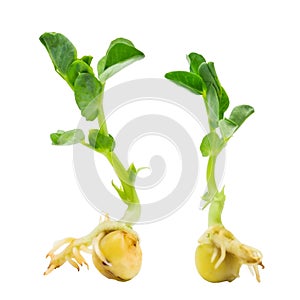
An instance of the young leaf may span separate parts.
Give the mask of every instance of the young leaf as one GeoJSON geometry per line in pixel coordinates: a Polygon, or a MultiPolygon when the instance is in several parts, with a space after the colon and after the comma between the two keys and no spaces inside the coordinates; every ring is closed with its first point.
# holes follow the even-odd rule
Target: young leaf
{"type": "Polygon", "coordinates": [[[219,80],[215,69],[214,64],[213,62],[208,62],[207,64],[208,68],[218,87],[220,87],[221,86],[219,80]]]}
{"type": "Polygon", "coordinates": [[[120,189],[117,185],[116,186],[112,180],[111,184],[112,182],[112,185],[115,189],[122,200],[127,200],[126,194],[123,189],[121,185],[120,189]]]}
{"type": "Polygon", "coordinates": [[[241,106],[236,106],[232,111],[229,118],[230,120],[239,126],[241,126],[244,121],[252,114],[254,113],[254,108],[248,105],[239,105],[241,106]]]}
{"type": "Polygon", "coordinates": [[[65,131],[67,132],[60,130],[55,133],[52,133],[50,136],[53,145],[71,145],[79,143],[83,141],[85,137],[83,131],[80,129],[73,129],[75,130],[65,131]]]}
{"type": "Polygon", "coordinates": [[[92,74],[88,73],[80,73],[76,79],[74,85],[74,89],[76,102],[78,106],[81,111],[82,116],[84,116],[87,120],[91,121],[95,119],[98,115],[98,111],[100,96],[103,90],[103,86],[92,74]]]}
{"type": "Polygon", "coordinates": [[[99,80],[101,80],[100,77],[100,73],[101,75],[104,71],[106,62],[106,56],[102,57],[98,62],[97,67],[98,76],[99,80]]]}
{"type": "Polygon", "coordinates": [[[224,115],[224,113],[227,109],[229,105],[229,99],[227,94],[223,87],[221,85],[216,72],[215,69],[214,64],[213,62],[209,62],[207,63],[202,63],[199,68],[199,73],[206,85],[207,86],[211,84],[212,85],[213,85],[217,92],[219,104],[219,119],[223,119],[224,115]]]}
{"type": "Polygon", "coordinates": [[[69,67],[72,63],[77,57],[77,53],[76,49],[70,41],[63,35],[59,33],[45,33],[40,36],[40,40],[47,50],[52,61],[55,69],[66,81],[67,79],[67,72],[69,67]]]}
{"type": "Polygon", "coordinates": [[[130,60],[134,59],[134,61],[140,59],[144,57],[144,54],[140,51],[134,47],[132,43],[128,41],[124,42],[124,39],[118,39],[112,42],[106,55],[106,62],[105,67],[106,69],[111,67],[117,64],[122,64],[128,60],[130,60]]]}
{"type": "Polygon", "coordinates": [[[210,85],[211,85],[215,88],[218,93],[220,92],[220,88],[219,85],[213,65],[210,63],[203,62],[199,67],[198,72],[200,76],[204,82],[207,87],[210,85]]]}
{"type": "Polygon", "coordinates": [[[232,121],[228,119],[223,119],[219,121],[219,126],[222,136],[225,141],[227,141],[231,138],[234,133],[239,127],[237,124],[232,121]]]}
{"type": "Polygon", "coordinates": [[[217,133],[213,132],[211,132],[207,134],[203,139],[200,146],[200,150],[202,154],[202,156],[207,157],[207,156],[216,155],[221,151],[224,145],[223,141],[220,138],[217,133]]]}
{"type": "Polygon", "coordinates": [[[96,149],[100,151],[107,152],[111,152],[114,150],[115,144],[114,138],[110,135],[107,135],[109,136],[100,133],[100,130],[95,129],[91,129],[89,132],[89,137],[88,135],[89,143],[90,145],[96,149]]]}
{"type": "Polygon", "coordinates": [[[202,95],[203,89],[203,84],[201,78],[197,75],[196,74],[184,71],[175,71],[164,74],[166,78],[174,82],[174,83],[184,87],[196,94],[202,95]]]}
{"type": "Polygon", "coordinates": [[[84,60],[80,59],[80,60],[78,59],[73,62],[68,69],[67,73],[67,77],[71,85],[74,86],[75,81],[79,74],[82,73],[88,73],[94,75],[93,70],[84,60]]]}
{"type": "Polygon", "coordinates": [[[125,44],[131,47],[134,47],[134,45],[130,40],[123,38],[118,38],[116,39],[111,42],[107,52],[108,53],[111,48],[115,45],[121,43],[125,44]]]}
{"type": "Polygon", "coordinates": [[[221,87],[219,99],[219,118],[220,120],[223,119],[225,111],[228,109],[229,105],[229,98],[226,92],[223,87],[221,87]]]}
{"type": "Polygon", "coordinates": [[[84,56],[80,59],[90,66],[91,63],[93,58],[92,56],[84,56]]]}
{"type": "Polygon", "coordinates": [[[221,85],[216,72],[215,69],[214,64],[213,62],[209,62],[208,65],[208,67],[218,87],[219,109],[219,119],[223,119],[224,113],[228,108],[229,106],[229,99],[227,94],[223,87],[221,85]]]}
{"type": "Polygon", "coordinates": [[[105,82],[109,78],[122,69],[134,62],[143,58],[144,58],[144,54],[139,50],[135,48],[132,42],[123,38],[119,38],[113,41],[112,41],[109,47],[105,57],[102,58],[98,63],[97,70],[98,68],[98,77],[101,82],[105,82]]]}
{"type": "Polygon", "coordinates": [[[234,133],[242,124],[254,111],[253,107],[252,107],[248,105],[242,105],[235,107],[232,112],[229,119],[224,119],[219,121],[219,126],[223,137],[226,141],[230,139],[234,133]]]}
{"type": "Polygon", "coordinates": [[[199,75],[198,71],[201,64],[206,61],[204,57],[202,55],[195,53],[190,53],[187,57],[187,59],[190,65],[190,72],[194,73],[198,75],[199,75]]]}
{"type": "Polygon", "coordinates": [[[219,115],[219,102],[217,92],[214,86],[210,84],[207,89],[206,98],[206,103],[208,115],[208,118],[210,126],[214,129],[218,127],[219,115]]]}
{"type": "Polygon", "coordinates": [[[135,181],[138,171],[135,166],[133,162],[129,167],[128,170],[129,178],[130,182],[135,182],[135,181]]]}

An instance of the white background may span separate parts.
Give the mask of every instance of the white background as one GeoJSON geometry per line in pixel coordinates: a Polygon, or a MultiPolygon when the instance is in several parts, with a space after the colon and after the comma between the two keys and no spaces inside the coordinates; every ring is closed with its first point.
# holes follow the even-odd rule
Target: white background
{"type": "MultiPolygon", "coordinates": [[[[1,51],[1,155],[0,162],[1,182],[0,215],[1,299],[29,298],[34,299],[108,299],[147,299],[178,298],[200,299],[209,297],[227,299],[257,299],[279,297],[298,299],[298,257],[299,161],[297,143],[299,132],[299,77],[300,60],[299,31],[300,25],[298,1],[232,1],[129,1],[57,1],[13,1],[2,1],[0,7],[1,51]],[[89,232],[98,222],[99,214],[84,200],[73,173],[72,148],[54,148],[49,141],[49,133],[59,129],[75,128],[80,117],[70,90],[54,71],[46,52],[38,40],[39,36],[46,31],[62,32],[77,46],[79,55],[93,54],[96,60],[103,56],[111,39],[122,36],[131,40],[146,54],[146,58],[118,74],[108,84],[108,88],[131,79],[151,77],[161,78],[166,71],[187,69],[185,55],[192,51],[199,52],[215,63],[220,78],[230,97],[232,105],[247,103],[255,107],[256,111],[228,145],[225,178],[227,198],[223,219],[226,226],[243,242],[259,248],[263,252],[265,268],[261,273],[262,282],[258,284],[244,266],[240,278],[231,283],[213,284],[206,282],[197,274],[194,264],[194,253],[198,238],[206,228],[207,212],[198,209],[204,182],[200,182],[186,205],[168,218],[156,223],[135,226],[140,236],[144,256],[142,270],[136,278],[126,283],[115,282],[100,275],[92,265],[89,271],[83,268],[79,273],[67,264],[46,277],[42,275],[48,262],[44,257],[54,241],[67,236],[80,236],[89,232]]],[[[198,145],[202,137],[200,133],[193,137],[198,145]]],[[[206,161],[202,159],[200,168],[204,168],[206,161]]]]}

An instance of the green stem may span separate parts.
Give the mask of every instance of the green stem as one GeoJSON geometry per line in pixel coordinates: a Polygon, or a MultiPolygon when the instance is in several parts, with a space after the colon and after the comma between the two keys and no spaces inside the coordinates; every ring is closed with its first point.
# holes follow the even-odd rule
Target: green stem
{"type": "Polygon", "coordinates": [[[121,221],[126,221],[130,220],[130,223],[134,223],[139,219],[140,215],[140,203],[134,184],[134,180],[129,179],[129,172],[125,168],[119,159],[115,152],[110,152],[105,155],[108,160],[111,164],[121,183],[123,189],[127,197],[126,203],[128,207],[124,215],[121,219],[121,221]]]}
{"type": "Polygon", "coordinates": [[[208,187],[208,191],[211,196],[214,196],[218,191],[215,178],[215,172],[216,156],[210,156],[208,161],[207,168],[206,176],[208,187]]]}
{"type": "MultiPolygon", "coordinates": [[[[99,102],[98,111],[98,115],[97,120],[98,118],[99,129],[101,134],[108,135],[108,131],[105,116],[103,106],[103,92],[98,96],[100,97],[99,102]]],[[[103,88],[104,90],[104,87],[103,88]]]]}
{"type": "Polygon", "coordinates": [[[126,169],[114,151],[106,153],[104,155],[110,163],[121,182],[129,182],[129,175],[126,169]]]}
{"type": "MultiPolygon", "coordinates": [[[[208,216],[208,227],[219,224],[223,225],[222,224],[221,217],[224,205],[225,198],[224,191],[224,187],[220,193],[216,184],[215,173],[215,169],[217,157],[221,150],[222,149],[216,149],[216,151],[212,151],[215,155],[210,155],[208,161],[206,175],[208,192],[207,190],[206,201],[210,204],[208,216]]],[[[203,96],[205,104],[207,115],[210,116],[210,108],[207,103],[206,95],[204,92],[203,96]]],[[[212,123],[209,117],[208,121],[210,133],[216,132],[216,128],[212,124],[212,123]]]]}
{"type": "Polygon", "coordinates": [[[105,154],[105,156],[108,160],[113,168],[121,183],[124,192],[127,198],[126,200],[122,200],[128,205],[126,212],[120,220],[125,222],[130,225],[134,223],[139,220],[141,210],[140,203],[134,184],[134,180],[130,180],[129,173],[125,168],[119,159],[115,152],[110,152],[105,154]]]}
{"type": "Polygon", "coordinates": [[[222,221],[221,217],[224,205],[225,197],[224,195],[224,198],[216,199],[215,197],[214,199],[211,203],[209,208],[208,221],[208,226],[218,225],[216,224],[222,225],[222,221]]]}
{"type": "Polygon", "coordinates": [[[217,156],[210,156],[208,161],[207,170],[207,174],[208,192],[210,204],[208,216],[208,226],[212,226],[218,224],[222,224],[222,222],[221,217],[224,205],[225,200],[224,187],[221,192],[219,192],[216,184],[215,175],[215,168],[217,156]]]}
{"type": "MultiPolygon", "coordinates": [[[[82,141],[82,144],[104,155],[110,163],[119,179],[126,196],[126,200],[122,199],[128,206],[126,212],[120,220],[126,222],[129,226],[139,220],[141,210],[140,206],[140,202],[134,185],[134,180],[130,179],[130,174],[128,170],[124,166],[118,157],[115,152],[101,152],[96,150],[88,144],[82,141]]],[[[100,133],[108,136],[108,131],[104,112],[103,107],[103,93],[101,93],[99,101],[98,118],[98,122],[100,130],[100,133]]]]}

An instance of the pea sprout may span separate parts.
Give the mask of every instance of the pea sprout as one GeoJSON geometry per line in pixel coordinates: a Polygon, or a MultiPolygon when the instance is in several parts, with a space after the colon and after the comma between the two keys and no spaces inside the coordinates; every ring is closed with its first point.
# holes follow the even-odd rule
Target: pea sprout
{"type": "Polygon", "coordinates": [[[257,281],[260,281],[258,266],[264,267],[262,263],[262,254],[259,250],[241,243],[236,238],[233,234],[224,227],[221,217],[225,200],[225,196],[224,187],[218,188],[215,177],[215,169],[218,156],[225,147],[234,134],[249,116],[254,113],[253,107],[246,105],[241,105],[234,107],[227,119],[224,115],[229,106],[229,98],[218,77],[213,62],[206,62],[205,58],[201,55],[196,53],[190,53],[187,57],[190,67],[190,71],[176,71],[167,73],[165,77],[176,84],[181,86],[202,97],[204,101],[208,119],[209,131],[204,137],[199,148],[203,156],[208,158],[206,175],[207,185],[207,191],[202,198],[205,204],[204,208],[209,206],[208,219],[208,228],[199,240],[199,244],[196,250],[195,259],[196,266],[199,273],[206,281],[214,282],[231,281],[238,277],[241,265],[246,263],[256,276],[257,281]]]}
{"type": "Polygon", "coordinates": [[[97,78],[91,64],[93,57],[88,55],[81,58],[77,58],[77,51],[73,44],[62,34],[50,32],[42,35],[40,40],[47,50],[56,71],[66,82],[74,92],[75,100],[82,116],[88,121],[98,120],[99,128],[91,129],[86,140],[84,132],[79,128],[66,131],[60,130],[50,135],[53,144],[58,146],[80,144],[102,155],[109,161],[120,181],[121,186],[117,186],[113,181],[112,184],[121,199],[128,207],[120,221],[112,221],[108,216],[103,220],[88,234],[81,238],[66,238],[54,245],[47,255],[51,260],[45,275],[67,262],[78,270],[84,265],[89,266],[80,252],[92,253],[93,263],[100,273],[109,278],[121,281],[127,281],[137,275],[141,267],[142,254],[137,233],[131,228],[140,218],[140,202],[135,187],[135,181],[138,171],[133,163],[126,169],[114,151],[115,141],[108,131],[103,108],[103,97],[106,80],[128,65],[143,58],[144,54],[134,46],[132,42],[123,38],[117,38],[111,42],[105,56],[100,59],[97,65],[97,78]],[[57,253],[64,245],[65,249],[57,253]]]}

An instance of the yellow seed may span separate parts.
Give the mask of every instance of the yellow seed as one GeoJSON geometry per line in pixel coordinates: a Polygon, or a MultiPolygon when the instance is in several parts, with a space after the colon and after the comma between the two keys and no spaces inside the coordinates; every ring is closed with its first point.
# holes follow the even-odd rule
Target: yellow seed
{"type": "Polygon", "coordinates": [[[93,262],[96,267],[102,274],[108,278],[122,281],[126,281],[131,279],[137,275],[141,267],[142,258],[142,254],[138,239],[134,234],[121,230],[116,230],[107,234],[93,245],[93,262]]]}
{"type": "Polygon", "coordinates": [[[216,248],[212,243],[205,243],[199,245],[196,250],[195,257],[195,261],[198,272],[204,279],[210,282],[218,282],[227,281],[231,282],[239,276],[239,272],[241,265],[241,263],[238,258],[230,253],[226,252],[225,258],[220,260],[221,254],[221,249],[216,248]]]}

